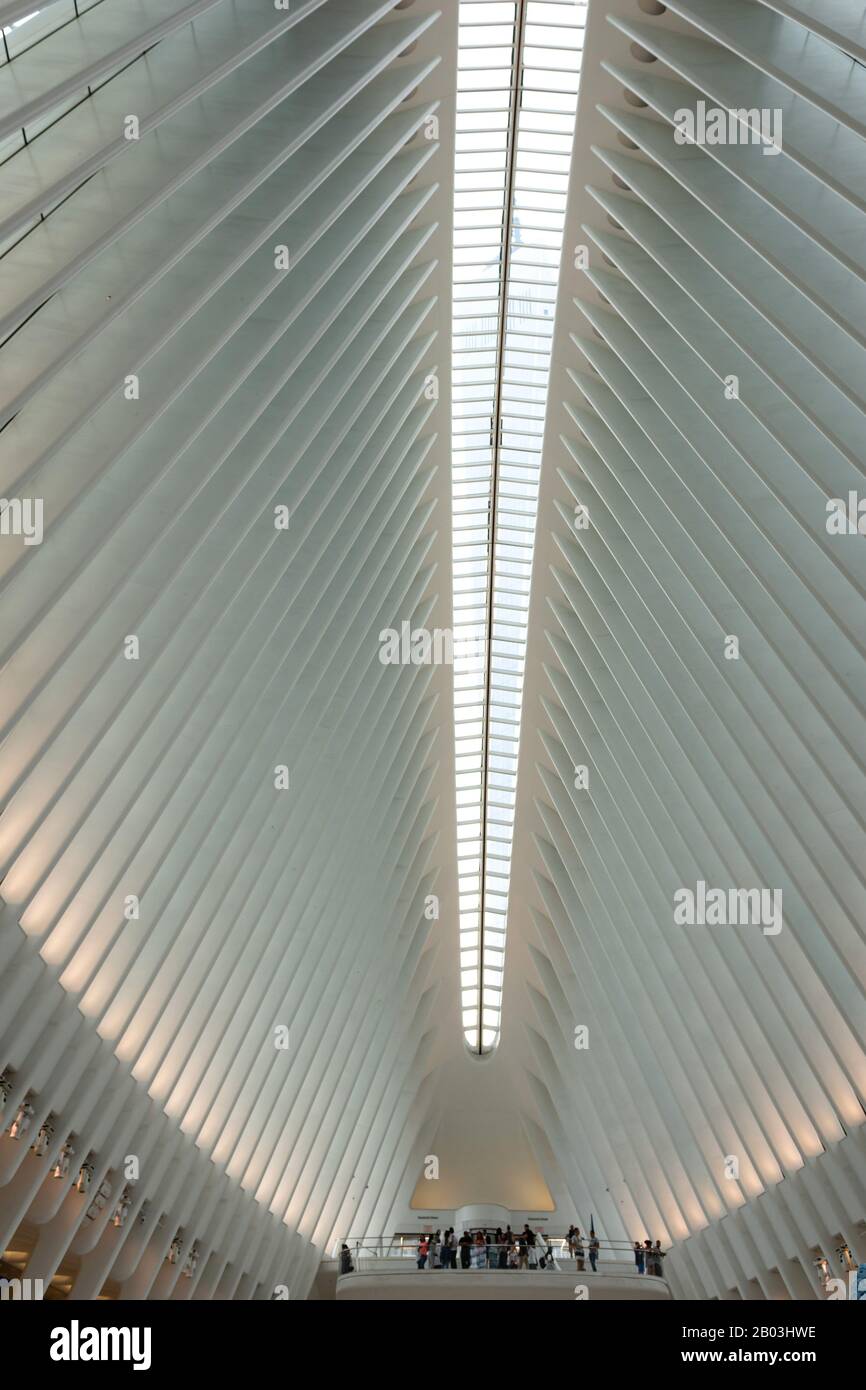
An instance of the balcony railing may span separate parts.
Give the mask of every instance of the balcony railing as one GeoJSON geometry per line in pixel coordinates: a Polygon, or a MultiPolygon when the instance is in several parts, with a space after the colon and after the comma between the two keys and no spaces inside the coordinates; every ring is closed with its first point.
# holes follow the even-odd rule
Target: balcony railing
{"type": "MultiPolygon", "coordinates": [[[[422,1268],[418,1268],[422,1240],[420,1236],[377,1236],[361,1238],[349,1238],[345,1243],[352,1269],[341,1267],[340,1273],[382,1271],[387,1263],[393,1270],[395,1261],[405,1268],[417,1267],[419,1274],[448,1269],[465,1270],[520,1270],[594,1273],[588,1238],[582,1238],[583,1253],[570,1254],[566,1238],[536,1234],[536,1245],[527,1247],[525,1255],[521,1255],[518,1240],[508,1244],[486,1243],[477,1247],[474,1241],[467,1247],[454,1246],[448,1266],[442,1263],[441,1245],[436,1248],[435,1261],[431,1266],[429,1250],[422,1268]],[[462,1251],[468,1249],[468,1265],[463,1262],[462,1251]]],[[[646,1273],[647,1250],[643,1251],[644,1273],[636,1265],[634,1246],[625,1241],[598,1240],[594,1272],[641,1278],[661,1276],[646,1273]]],[[[346,1253],[339,1245],[333,1253],[342,1266],[347,1265],[346,1253]]],[[[653,1251],[651,1258],[662,1265],[665,1252],[653,1251]]]]}

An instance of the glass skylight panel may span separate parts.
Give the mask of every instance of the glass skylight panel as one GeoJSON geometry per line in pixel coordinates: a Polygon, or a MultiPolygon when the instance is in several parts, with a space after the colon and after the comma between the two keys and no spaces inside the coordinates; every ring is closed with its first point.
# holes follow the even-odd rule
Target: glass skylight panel
{"type": "Polygon", "coordinates": [[[75,18],[77,13],[74,0],[53,0],[53,3],[45,4],[17,17],[2,28],[2,44],[5,58],[10,61],[75,18]]]}
{"type": "Polygon", "coordinates": [[[454,665],[462,1018],[465,1041],[476,1052],[490,1052],[498,1042],[529,592],[554,312],[586,9],[584,0],[460,0],[454,215],[452,477],[453,475],[454,651],[471,653],[454,665]]]}

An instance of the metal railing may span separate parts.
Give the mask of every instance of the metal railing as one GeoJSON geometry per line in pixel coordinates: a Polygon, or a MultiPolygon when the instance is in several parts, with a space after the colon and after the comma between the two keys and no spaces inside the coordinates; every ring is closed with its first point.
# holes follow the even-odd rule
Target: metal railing
{"type": "Polygon", "coordinates": [[[519,1235],[508,1243],[485,1242],[482,1246],[472,1240],[468,1246],[455,1245],[444,1251],[440,1242],[431,1248],[428,1237],[417,1235],[378,1236],[347,1239],[344,1249],[338,1245],[332,1256],[343,1266],[352,1265],[341,1268],[340,1273],[371,1271],[381,1267],[384,1261],[398,1261],[421,1272],[440,1270],[522,1270],[564,1272],[593,1272],[640,1277],[664,1277],[663,1273],[655,1273],[656,1267],[663,1269],[664,1252],[644,1249],[641,1253],[642,1268],[638,1267],[634,1246],[630,1242],[598,1240],[593,1255],[588,1237],[570,1248],[566,1237],[535,1233],[536,1244],[522,1249],[519,1235]],[[427,1243],[427,1251],[420,1264],[422,1243],[427,1243]]]}

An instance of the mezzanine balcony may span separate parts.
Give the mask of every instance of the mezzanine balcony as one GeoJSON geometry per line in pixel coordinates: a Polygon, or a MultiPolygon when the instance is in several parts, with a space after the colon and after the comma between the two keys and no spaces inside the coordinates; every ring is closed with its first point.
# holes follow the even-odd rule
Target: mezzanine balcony
{"type": "Polygon", "coordinates": [[[486,1244],[475,1259],[463,1268],[458,1249],[455,1267],[418,1267],[419,1237],[398,1235],[347,1240],[343,1251],[342,1266],[351,1263],[351,1271],[341,1272],[341,1254],[322,1263],[318,1285],[321,1297],[342,1300],[524,1301],[545,1300],[594,1301],[670,1300],[673,1296],[665,1278],[637,1271],[633,1247],[626,1242],[599,1241],[595,1270],[591,1266],[588,1247],[582,1261],[568,1253],[565,1237],[552,1237],[526,1254],[525,1268],[508,1263],[516,1258],[511,1247],[486,1244]],[[505,1252],[506,1267],[500,1267],[500,1253],[505,1252]]]}

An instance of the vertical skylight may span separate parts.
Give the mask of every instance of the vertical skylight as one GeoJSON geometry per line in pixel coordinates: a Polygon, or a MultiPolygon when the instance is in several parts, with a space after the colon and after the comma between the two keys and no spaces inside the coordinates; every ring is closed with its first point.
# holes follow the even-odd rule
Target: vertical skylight
{"type": "Polygon", "coordinates": [[[456,753],[462,1021],[466,1044],[479,1053],[493,1050],[499,1039],[508,895],[530,579],[554,314],[587,0],[460,0],[454,221],[453,418],[452,447],[456,753]]]}

